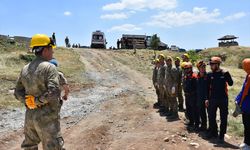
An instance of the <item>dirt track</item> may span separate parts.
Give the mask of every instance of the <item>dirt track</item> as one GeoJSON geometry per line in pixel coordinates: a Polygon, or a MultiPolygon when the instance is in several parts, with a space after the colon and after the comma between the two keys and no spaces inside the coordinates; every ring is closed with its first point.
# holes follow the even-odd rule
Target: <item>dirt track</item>
{"type": "MultiPolygon", "coordinates": [[[[153,90],[151,81],[144,75],[113,59],[114,54],[110,51],[94,50],[76,50],[82,55],[81,59],[86,66],[87,71],[85,75],[91,80],[92,86],[76,93],[72,93],[70,99],[64,105],[62,109],[62,131],[65,141],[65,148],[68,150],[101,150],[105,149],[114,150],[128,149],[135,150],[143,150],[148,149],[152,150],[175,149],[226,149],[235,149],[240,142],[232,137],[227,136],[226,141],[229,143],[222,145],[213,144],[204,140],[195,133],[189,133],[184,126],[183,112],[180,115],[181,120],[170,122],[164,116],[160,116],[157,109],[152,108],[156,98],[153,90]],[[189,143],[196,143],[200,145],[196,148],[189,143]]],[[[22,128],[14,132],[9,132],[0,138],[0,150],[16,150],[20,149],[20,143],[23,141],[22,128]]]]}

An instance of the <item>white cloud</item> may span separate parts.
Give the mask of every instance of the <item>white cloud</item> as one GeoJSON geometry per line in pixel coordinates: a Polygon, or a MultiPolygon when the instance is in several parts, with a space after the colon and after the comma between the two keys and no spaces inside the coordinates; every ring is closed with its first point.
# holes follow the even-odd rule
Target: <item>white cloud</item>
{"type": "Polygon", "coordinates": [[[177,0],[120,0],[119,2],[113,3],[108,4],[102,7],[103,10],[122,10],[126,9],[135,10],[152,9],[156,9],[167,10],[172,9],[177,7],[177,0]]]}
{"type": "Polygon", "coordinates": [[[245,16],[245,14],[243,13],[236,13],[235,15],[224,17],[225,18],[220,17],[221,14],[219,9],[215,9],[210,12],[208,12],[207,8],[204,8],[194,7],[192,11],[192,12],[185,11],[181,12],[162,12],[157,15],[151,17],[152,19],[152,21],[146,23],[147,25],[161,27],[167,28],[184,26],[189,25],[200,23],[224,23],[224,22],[229,20],[238,19],[245,16]]]}
{"type": "Polygon", "coordinates": [[[66,16],[71,16],[73,14],[69,11],[65,11],[64,14],[66,16]]]}
{"type": "Polygon", "coordinates": [[[229,21],[239,19],[245,17],[247,14],[243,12],[240,12],[236,13],[232,15],[225,17],[224,20],[229,21]]]}
{"type": "Polygon", "coordinates": [[[125,24],[118,26],[113,26],[110,30],[109,28],[108,32],[131,32],[141,30],[141,28],[135,25],[131,24],[125,24]]]}
{"type": "Polygon", "coordinates": [[[99,18],[104,19],[112,20],[116,19],[118,20],[119,19],[127,19],[128,18],[128,14],[122,13],[116,13],[112,14],[109,14],[101,15],[101,17],[99,18]]]}
{"type": "Polygon", "coordinates": [[[124,19],[128,19],[129,17],[130,16],[136,13],[135,11],[129,11],[127,12],[116,13],[110,14],[105,14],[100,16],[101,19],[114,20],[124,19]]]}

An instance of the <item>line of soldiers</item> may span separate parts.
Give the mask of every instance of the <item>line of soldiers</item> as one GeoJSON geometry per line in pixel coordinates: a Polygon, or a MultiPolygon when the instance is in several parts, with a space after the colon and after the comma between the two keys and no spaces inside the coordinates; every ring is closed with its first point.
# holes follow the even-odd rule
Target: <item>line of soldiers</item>
{"type": "Polygon", "coordinates": [[[207,73],[206,68],[207,64],[203,61],[199,61],[196,65],[198,73],[193,72],[193,64],[189,60],[189,55],[187,54],[182,55],[182,60],[178,57],[173,59],[169,56],[166,57],[161,53],[155,61],[154,59],[154,64],[153,75],[152,79],[156,91],[157,97],[157,101],[153,106],[160,109],[158,110],[170,120],[179,120],[178,111],[185,111],[186,118],[190,121],[186,123],[188,131],[189,130],[200,132],[206,131],[207,133],[206,137],[209,139],[219,137],[217,142],[224,143],[224,136],[226,132],[227,128],[228,104],[228,93],[227,86],[233,86],[233,81],[229,72],[225,71],[220,68],[220,65],[222,61],[220,57],[212,57],[209,62],[211,68],[211,72],[207,73]],[[221,122],[219,135],[218,132],[218,127],[216,121],[216,114],[218,107],[220,110],[220,120],[221,122]],[[185,100],[185,106],[186,110],[183,109],[184,102],[183,97],[182,91],[184,92],[185,100]],[[209,122],[209,128],[207,125],[207,119],[209,122]],[[174,61],[175,67],[173,67],[173,61],[174,61]]]}

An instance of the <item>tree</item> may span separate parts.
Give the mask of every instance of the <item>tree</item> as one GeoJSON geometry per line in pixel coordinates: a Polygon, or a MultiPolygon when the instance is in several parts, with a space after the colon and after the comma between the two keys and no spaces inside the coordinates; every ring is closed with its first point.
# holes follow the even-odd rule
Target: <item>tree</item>
{"type": "Polygon", "coordinates": [[[153,48],[151,49],[157,50],[159,46],[160,42],[160,38],[156,35],[158,34],[154,34],[151,39],[150,46],[153,48]]]}

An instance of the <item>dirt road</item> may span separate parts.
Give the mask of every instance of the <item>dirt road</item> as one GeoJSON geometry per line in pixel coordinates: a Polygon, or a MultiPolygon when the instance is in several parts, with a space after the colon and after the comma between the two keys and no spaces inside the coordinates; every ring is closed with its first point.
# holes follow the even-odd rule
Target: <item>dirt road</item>
{"type": "MultiPolygon", "coordinates": [[[[81,59],[86,66],[87,71],[83,76],[87,77],[91,82],[91,86],[71,94],[69,101],[65,102],[62,109],[62,131],[65,142],[65,148],[68,150],[119,150],[123,149],[132,150],[143,150],[194,149],[237,149],[237,145],[239,145],[240,141],[228,135],[226,138],[227,143],[223,145],[213,144],[213,140],[209,142],[201,138],[198,134],[187,131],[184,122],[184,114],[180,112],[180,120],[174,121],[168,121],[165,117],[160,115],[157,110],[152,107],[156,98],[154,90],[151,81],[144,75],[121,63],[113,59],[114,54],[112,51],[80,49],[75,49],[81,55],[81,59]]],[[[21,124],[18,130],[9,129],[10,132],[3,131],[0,140],[0,150],[18,150],[23,139],[21,124]]],[[[16,119],[20,120],[20,116],[16,115],[16,119]]]]}

